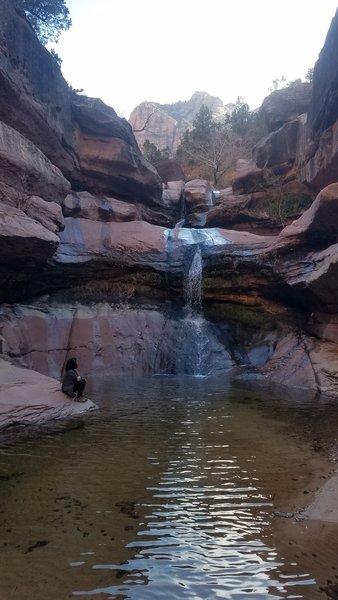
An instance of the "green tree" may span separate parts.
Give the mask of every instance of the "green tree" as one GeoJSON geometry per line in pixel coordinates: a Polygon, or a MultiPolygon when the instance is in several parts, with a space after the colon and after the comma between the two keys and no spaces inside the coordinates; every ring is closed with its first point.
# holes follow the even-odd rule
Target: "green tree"
{"type": "Polygon", "coordinates": [[[197,167],[199,171],[204,172],[206,177],[211,179],[216,187],[224,175],[234,167],[238,158],[248,156],[254,143],[263,135],[258,120],[258,114],[249,110],[249,106],[239,97],[232,113],[222,121],[213,120],[211,111],[207,107],[202,106],[193,123],[193,128],[186,131],[177,150],[176,157],[186,166],[193,169],[197,167]]]}
{"type": "Polygon", "coordinates": [[[207,106],[203,104],[198,112],[195,117],[193,124],[193,128],[191,134],[192,137],[195,142],[203,144],[208,143],[215,129],[216,125],[213,119],[211,110],[207,106]]]}
{"type": "Polygon", "coordinates": [[[314,68],[312,67],[308,69],[306,74],[305,76],[305,80],[310,83],[313,81],[314,68]]]}
{"type": "Polygon", "coordinates": [[[161,160],[169,157],[169,153],[168,149],[161,150],[153,143],[146,139],[144,143],[142,148],[142,152],[144,156],[150,163],[154,165],[161,160]]]}
{"type": "Polygon", "coordinates": [[[221,177],[230,167],[234,160],[234,156],[237,152],[239,138],[227,121],[221,122],[217,122],[213,120],[211,110],[207,107],[202,105],[193,122],[193,129],[186,131],[177,150],[176,156],[181,162],[186,162],[191,166],[202,166],[216,187],[221,177]]]}
{"type": "Polygon", "coordinates": [[[239,135],[244,136],[248,131],[253,124],[255,119],[255,114],[252,110],[251,112],[249,106],[241,97],[238,97],[235,104],[234,108],[231,113],[227,118],[227,120],[231,126],[233,131],[239,135]]]}
{"type": "Polygon", "coordinates": [[[29,21],[42,44],[46,45],[50,41],[57,42],[61,32],[67,30],[71,25],[71,20],[69,15],[69,11],[64,0],[15,0],[17,7],[24,11],[29,21]]]}

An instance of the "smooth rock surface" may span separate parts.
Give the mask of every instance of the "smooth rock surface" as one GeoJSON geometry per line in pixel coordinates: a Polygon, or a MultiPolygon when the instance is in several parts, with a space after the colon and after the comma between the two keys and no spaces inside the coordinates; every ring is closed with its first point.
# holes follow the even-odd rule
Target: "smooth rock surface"
{"type": "Polygon", "coordinates": [[[89,400],[82,403],[74,401],[60,391],[60,382],[35,371],[15,366],[4,360],[0,360],[0,429],[15,425],[39,424],[51,419],[59,419],[82,414],[97,407],[89,400]]]}

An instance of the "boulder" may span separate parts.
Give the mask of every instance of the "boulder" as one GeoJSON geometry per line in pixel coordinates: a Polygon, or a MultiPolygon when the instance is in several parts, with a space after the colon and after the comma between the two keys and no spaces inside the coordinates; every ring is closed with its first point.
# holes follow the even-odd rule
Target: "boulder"
{"type": "Polygon", "coordinates": [[[252,156],[258,168],[262,169],[264,168],[279,167],[278,171],[288,169],[295,161],[297,151],[298,131],[299,125],[298,118],[285,124],[280,128],[264,137],[254,146],[252,156]]]}
{"type": "Polygon", "coordinates": [[[236,170],[232,186],[233,191],[237,194],[248,194],[252,192],[263,190],[265,180],[263,169],[257,167],[255,163],[251,160],[243,159],[239,159],[236,166],[236,170]]]}
{"type": "Polygon", "coordinates": [[[130,199],[135,198],[146,204],[161,203],[162,191],[162,182],[155,168],[144,159],[138,147],[130,125],[126,120],[118,117],[113,109],[104,104],[101,100],[80,96],[72,99],[72,111],[75,121],[79,127],[77,138],[76,151],[79,158],[80,171],[74,174],[72,180],[75,186],[92,192],[113,195],[123,199],[130,199]]]}
{"type": "Polygon", "coordinates": [[[306,389],[312,389],[323,395],[337,397],[338,375],[338,371],[336,367],[336,359],[338,348],[336,344],[328,342],[324,342],[304,334],[300,334],[296,335],[290,332],[280,339],[272,356],[263,367],[262,372],[269,380],[285,385],[306,389]]]}
{"type": "Polygon", "coordinates": [[[327,186],[319,193],[309,209],[304,212],[300,217],[282,230],[269,250],[281,252],[293,252],[297,247],[316,248],[326,248],[332,244],[336,243],[338,239],[338,183],[327,186]]]}
{"type": "Polygon", "coordinates": [[[54,202],[48,202],[37,196],[31,196],[26,201],[21,203],[21,207],[27,216],[39,222],[44,227],[51,232],[56,233],[64,229],[64,219],[61,207],[54,202]]]}
{"type": "Polygon", "coordinates": [[[185,183],[181,180],[176,181],[169,181],[165,186],[163,190],[163,203],[170,207],[174,206],[178,212],[184,197],[185,183]]]}
{"type": "Polygon", "coordinates": [[[302,147],[298,148],[297,157],[297,166],[299,179],[314,190],[318,192],[324,187],[334,182],[338,181],[338,120],[335,123],[321,134],[315,148],[306,138],[305,145],[306,151],[305,158],[302,152],[302,147]]]}
{"type": "Polygon", "coordinates": [[[275,216],[270,209],[270,200],[268,192],[258,192],[251,194],[245,194],[235,195],[231,187],[224,190],[221,190],[214,205],[208,211],[206,218],[206,227],[218,227],[228,229],[243,230],[260,235],[275,235],[281,230],[281,224],[276,213],[275,216]]]}
{"type": "Polygon", "coordinates": [[[294,120],[300,115],[307,112],[310,103],[312,92],[312,84],[308,83],[299,82],[293,83],[282,89],[274,91],[264,99],[261,107],[261,111],[266,122],[269,132],[275,131],[288,122],[294,120]]]}
{"type": "Polygon", "coordinates": [[[28,217],[22,210],[4,204],[0,201],[0,265],[16,265],[16,269],[24,268],[27,263],[35,265],[44,263],[55,251],[59,243],[59,239],[57,235],[48,230],[34,219],[28,217]]]}
{"type": "Polygon", "coordinates": [[[184,193],[186,205],[189,213],[205,211],[212,205],[213,197],[213,188],[207,180],[201,179],[195,179],[190,181],[185,184],[184,193]]]}
{"type": "Polygon", "coordinates": [[[181,165],[177,160],[171,159],[163,159],[156,162],[155,167],[161,178],[164,183],[167,184],[170,182],[183,181],[183,183],[186,179],[181,165]]]}

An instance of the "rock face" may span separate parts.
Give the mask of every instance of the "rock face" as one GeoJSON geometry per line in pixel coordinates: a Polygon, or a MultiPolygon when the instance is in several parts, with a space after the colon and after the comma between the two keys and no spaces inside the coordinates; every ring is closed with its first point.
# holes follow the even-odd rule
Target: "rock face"
{"type": "MultiPolygon", "coordinates": [[[[56,379],[37,383],[48,392],[48,402],[36,403],[39,416],[65,414],[65,399],[58,390],[62,368],[70,354],[77,355],[84,373],[108,369],[118,374],[182,373],[208,375],[246,366],[269,380],[312,389],[338,397],[337,359],[338,355],[338,226],[338,174],[336,170],[336,122],[330,98],[334,98],[336,75],[331,73],[324,49],[315,68],[314,87],[304,84],[270,95],[262,105],[271,132],[255,146],[251,160],[239,160],[232,187],[216,192],[207,180],[187,181],[173,161],[163,165],[162,178],[142,157],[130,125],[99,100],[75,95],[67,86],[54,59],[39,44],[25,19],[15,11],[9,0],[0,1],[0,275],[0,351],[6,358],[0,386],[0,412],[8,393],[14,408],[7,420],[28,414],[21,390],[26,390],[29,405],[31,379],[36,381],[36,371],[56,379]],[[321,68],[325,62],[325,94],[332,109],[324,115],[318,90],[321,68]],[[21,369],[9,373],[9,359],[21,369]]],[[[156,109],[160,137],[173,139],[174,129],[192,119],[207,96],[198,93],[190,103],[156,109]],[[170,116],[165,126],[160,111],[170,116]]],[[[213,110],[224,110],[216,98],[213,110]]],[[[337,35],[327,36],[333,46],[337,35]]]]}
{"type": "Polygon", "coordinates": [[[150,102],[144,102],[135,108],[131,114],[129,120],[138,143],[141,148],[147,139],[161,150],[168,150],[170,156],[173,156],[179,144],[181,136],[185,133],[186,130],[191,128],[194,119],[203,104],[211,110],[214,118],[222,117],[230,111],[233,105],[224,105],[220,98],[212,96],[205,92],[195,92],[189,100],[166,105],[150,102]]]}
{"type": "Polygon", "coordinates": [[[337,10],[330,27],[326,38],[324,46],[320,54],[313,73],[313,92],[308,112],[308,119],[309,127],[313,134],[317,138],[337,121],[338,117],[338,82],[337,78],[338,64],[337,47],[338,25],[338,10],[337,10]]]}
{"type": "Polygon", "coordinates": [[[58,64],[48,51],[42,47],[25,18],[14,10],[10,0],[0,0],[0,84],[1,88],[0,109],[0,120],[30,140],[64,175],[76,188],[99,191],[131,200],[134,195],[147,202],[156,201],[161,198],[162,184],[157,172],[143,158],[127,121],[118,117],[115,111],[98,100],[79,96],[73,92],[63,78],[58,64]]]}

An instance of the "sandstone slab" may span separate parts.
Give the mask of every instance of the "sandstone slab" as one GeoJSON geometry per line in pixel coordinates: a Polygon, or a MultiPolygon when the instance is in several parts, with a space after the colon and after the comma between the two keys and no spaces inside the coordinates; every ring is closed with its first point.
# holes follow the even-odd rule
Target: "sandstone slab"
{"type": "Polygon", "coordinates": [[[74,401],[60,391],[60,382],[35,371],[15,366],[4,360],[0,360],[0,429],[15,425],[39,424],[52,419],[59,419],[82,414],[97,407],[89,400],[80,404],[74,401]]]}

